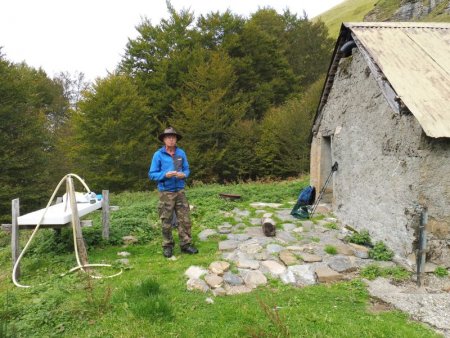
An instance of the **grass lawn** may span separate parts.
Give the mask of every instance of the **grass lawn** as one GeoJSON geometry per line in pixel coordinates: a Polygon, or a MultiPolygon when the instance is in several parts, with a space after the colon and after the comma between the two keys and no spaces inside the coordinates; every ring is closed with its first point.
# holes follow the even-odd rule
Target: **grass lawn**
{"type": "MultiPolygon", "coordinates": [[[[120,210],[112,214],[111,244],[100,241],[100,213],[93,215],[94,225],[93,229],[83,229],[89,249],[88,255],[91,263],[114,263],[120,257],[116,254],[124,250],[132,254],[128,258],[130,263],[119,277],[107,279],[91,279],[81,272],[59,276],[75,265],[74,255],[70,250],[70,237],[64,233],[57,239],[51,230],[42,232],[22,262],[22,283],[33,285],[28,289],[15,288],[10,279],[11,271],[9,237],[4,233],[0,235],[0,337],[242,337],[437,337],[435,333],[419,323],[410,321],[406,315],[398,311],[373,312],[369,310],[370,298],[361,280],[300,288],[284,285],[278,280],[270,280],[268,285],[246,294],[213,298],[210,294],[187,291],[184,273],[191,265],[208,267],[211,262],[220,258],[217,248],[218,236],[205,242],[195,241],[201,253],[193,256],[181,254],[178,247],[175,252],[177,260],[171,262],[162,256],[156,212],[157,192],[125,193],[110,196],[112,204],[120,206],[120,210]],[[135,235],[141,242],[125,247],[116,239],[125,233],[135,235]],[[212,305],[206,301],[209,296],[213,299],[212,305]]],[[[230,211],[236,207],[244,209],[252,202],[277,202],[289,207],[307,182],[306,178],[291,181],[227,185],[204,185],[187,189],[188,200],[195,208],[192,213],[194,238],[202,229],[218,226],[224,222],[236,222],[219,211],[230,211]],[[240,194],[242,199],[233,203],[217,197],[222,192],[240,194]]],[[[115,273],[120,266],[116,262],[113,267],[100,270],[105,275],[115,273]]]]}

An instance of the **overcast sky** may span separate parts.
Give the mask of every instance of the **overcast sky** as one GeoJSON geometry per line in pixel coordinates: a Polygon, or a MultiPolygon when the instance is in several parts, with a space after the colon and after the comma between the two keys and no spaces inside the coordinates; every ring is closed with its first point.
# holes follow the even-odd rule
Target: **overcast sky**
{"type": "MultiPolygon", "coordinates": [[[[159,24],[160,20],[168,17],[165,0],[21,0],[2,0],[0,4],[0,45],[7,59],[14,62],[24,61],[29,65],[37,68],[42,67],[50,78],[62,71],[71,73],[80,72],[86,74],[86,79],[91,81],[98,77],[105,77],[108,71],[113,71],[123,55],[128,38],[135,38],[137,34],[135,28],[145,16],[155,25],[159,24]]],[[[291,12],[300,15],[305,11],[310,19],[344,1],[342,0],[230,0],[226,1],[196,0],[172,0],[171,2],[177,11],[190,8],[196,16],[214,11],[222,12],[229,8],[233,13],[247,16],[263,7],[272,7],[279,13],[288,8],[291,12]]]]}

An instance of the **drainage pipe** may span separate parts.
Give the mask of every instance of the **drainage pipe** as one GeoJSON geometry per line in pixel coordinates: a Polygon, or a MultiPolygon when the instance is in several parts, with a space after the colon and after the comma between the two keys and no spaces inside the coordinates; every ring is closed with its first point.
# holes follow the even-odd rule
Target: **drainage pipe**
{"type": "Polygon", "coordinates": [[[422,286],[422,278],[424,274],[424,271],[426,259],[426,247],[427,243],[426,226],[428,222],[428,212],[427,207],[423,207],[421,213],[419,231],[419,239],[417,257],[417,284],[419,287],[422,286]]]}

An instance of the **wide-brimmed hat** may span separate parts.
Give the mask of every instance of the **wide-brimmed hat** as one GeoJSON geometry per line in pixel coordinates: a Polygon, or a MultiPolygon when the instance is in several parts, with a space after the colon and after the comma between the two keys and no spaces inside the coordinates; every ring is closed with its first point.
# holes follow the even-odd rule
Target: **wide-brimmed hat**
{"type": "Polygon", "coordinates": [[[162,143],[164,138],[167,135],[175,135],[177,137],[177,141],[181,139],[182,137],[182,135],[176,132],[176,131],[173,127],[169,127],[165,129],[164,132],[159,135],[158,138],[162,143]]]}

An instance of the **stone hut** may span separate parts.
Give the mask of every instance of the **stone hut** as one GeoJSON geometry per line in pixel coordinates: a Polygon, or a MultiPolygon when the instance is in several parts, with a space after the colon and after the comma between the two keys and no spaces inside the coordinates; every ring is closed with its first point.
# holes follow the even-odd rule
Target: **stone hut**
{"type": "Polygon", "coordinates": [[[420,218],[423,210],[427,210],[428,220],[426,228],[427,244],[427,260],[439,265],[450,267],[450,23],[388,23],[366,22],[362,23],[344,23],[341,28],[313,125],[311,152],[311,184],[320,191],[329,175],[330,179],[324,196],[332,205],[333,211],[342,222],[358,230],[367,229],[374,241],[384,241],[395,253],[398,260],[410,265],[415,264],[420,218]],[[338,170],[330,175],[331,165],[338,161],[338,170]]]}

